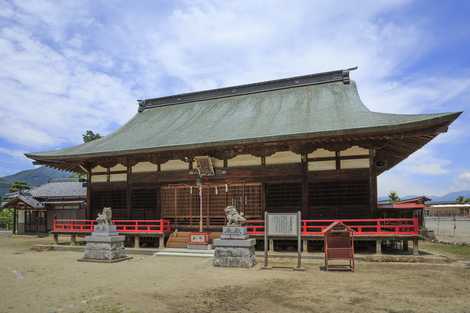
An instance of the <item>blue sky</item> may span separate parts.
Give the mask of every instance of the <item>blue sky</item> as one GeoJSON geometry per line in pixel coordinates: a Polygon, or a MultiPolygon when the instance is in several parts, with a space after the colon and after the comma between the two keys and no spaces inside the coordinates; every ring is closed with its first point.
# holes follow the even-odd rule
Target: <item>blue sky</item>
{"type": "MultiPolygon", "coordinates": [[[[470,1],[460,1],[172,1],[26,1],[0,0],[0,176],[32,167],[31,161],[22,156],[24,152],[48,150],[80,143],[82,133],[88,128],[107,135],[127,121],[137,110],[136,100],[183,92],[252,82],[350,67],[359,66],[352,74],[364,102],[372,110],[396,113],[426,113],[468,110],[470,99],[470,1]]],[[[441,195],[451,191],[470,189],[470,119],[466,111],[450,130],[379,178],[379,194],[394,190],[402,194],[426,194],[441,195]]]]}

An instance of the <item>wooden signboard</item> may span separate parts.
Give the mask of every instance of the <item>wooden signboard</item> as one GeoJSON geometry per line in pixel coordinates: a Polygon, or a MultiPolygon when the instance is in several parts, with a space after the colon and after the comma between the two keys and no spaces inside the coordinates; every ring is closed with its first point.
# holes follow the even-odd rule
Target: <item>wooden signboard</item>
{"type": "Polygon", "coordinates": [[[298,259],[297,266],[294,270],[302,270],[301,263],[301,213],[300,211],[296,213],[271,213],[265,212],[265,220],[264,251],[264,268],[268,268],[268,257],[269,259],[268,250],[268,246],[269,238],[297,238],[298,254],[298,259]]]}
{"type": "Polygon", "coordinates": [[[190,233],[190,239],[189,244],[192,245],[207,245],[209,240],[208,235],[208,233],[202,232],[194,232],[190,233]]]}
{"type": "Polygon", "coordinates": [[[269,212],[267,215],[267,232],[269,237],[298,237],[298,228],[299,224],[298,219],[298,213],[278,213],[274,214],[269,212]]]}

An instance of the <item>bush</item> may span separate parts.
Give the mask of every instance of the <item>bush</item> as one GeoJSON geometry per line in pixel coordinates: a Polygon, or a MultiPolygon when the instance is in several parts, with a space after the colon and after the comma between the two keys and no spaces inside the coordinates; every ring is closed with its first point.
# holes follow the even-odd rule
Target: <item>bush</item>
{"type": "Polygon", "coordinates": [[[0,228],[4,226],[7,230],[11,230],[13,227],[13,219],[14,209],[10,208],[6,208],[0,211],[0,228]]]}

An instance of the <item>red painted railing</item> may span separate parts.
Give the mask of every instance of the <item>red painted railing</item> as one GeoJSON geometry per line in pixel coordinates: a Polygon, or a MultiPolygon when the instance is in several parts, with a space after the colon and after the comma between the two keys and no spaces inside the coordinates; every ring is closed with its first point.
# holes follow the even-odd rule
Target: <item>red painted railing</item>
{"type": "Polygon", "coordinates": [[[332,223],[337,221],[343,223],[353,229],[354,233],[354,236],[367,236],[398,235],[417,235],[419,232],[418,219],[416,218],[389,218],[367,219],[355,219],[333,220],[302,220],[302,235],[308,236],[311,235],[322,235],[323,231],[332,223]]]}
{"type": "Polygon", "coordinates": [[[118,232],[121,233],[165,233],[171,231],[170,221],[163,219],[160,220],[114,220],[113,222],[116,226],[118,232]]]}
{"type": "MultiPolygon", "coordinates": [[[[117,231],[124,234],[129,233],[167,233],[171,231],[171,226],[169,221],[164,219],[157,220],[113,220],[113,222],[116,226],[117,231]]],[[[95,220],[85,220],[63,219],[54,219],[52,232],[75,233],[90,233],[94,230],[95,220]]]]}
{"type": "Polygon", "coordinates": [[[59,232],[82,233],[91,233],[94,228],[95,220],[87,220],[67,219],[54,219],[52,232],[59,232]]]}
{"type": "MultiPolygon", "coordinates": [[[[367,219],[351,219],[337,220],[333,219],[327,220],[302,220],[302,236],[323,236],[323,231],[332,223],[338,221],[343,223],[352,228],[354,232],[354,236],[370,236],[403,235],[418,235],[419,231],[418,218],[389,218],[367,219]]],[[[171,226],[170,221],[163,219],[157,220],[113,220],[119,233],[127,234],[134,233],[166,233],[171,232],[171,226]]],[[[55,219],[53,225],[53,232],[72,233],[90,233],[94,230],[95,220],[55,219]]],[[[248,234],[253,235],[264,235],[264,220],[248,220],[246,226],[248,234]]]]}
{"type": "MultiPolygon", "coordinates": [[[[323,220],[302,220],[302,236],[323,236],[323,231],[334,222],[341,222],[352,228],[354,232],[354,236],[375,236],[398,235],[418,235],[419,232],[418,217],[412,218],[389,218],[367,219],[345,219],[341,220],[337,219],[323,220]]],[[[246,225],[247,231],[251,235],[264,235],[264,220],[248,220],[246,225]]]]}
{"type": "Polygon", "coordinates": [[[264,220],[247,220],[245,227],[247,228],[247,233],[251,235],[264,235],[264,220]]]}

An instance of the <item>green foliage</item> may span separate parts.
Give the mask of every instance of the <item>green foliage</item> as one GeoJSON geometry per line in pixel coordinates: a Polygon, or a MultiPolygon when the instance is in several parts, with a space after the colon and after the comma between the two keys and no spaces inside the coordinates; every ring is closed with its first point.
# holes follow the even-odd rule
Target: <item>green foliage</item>
{"type": "Polygon", "coordinates": [[[31,189],[27,182],[19,181],[14,181],[10,186],[9,190],[10,192],[14,192],[18,191],[27,190],[31,189]]]}
{"type": "Polygon", "coordinates": [[[459,196],[456,198],[456,202],[459,203],[465,203],[465,199],[464,196],[459,196]]]}
{"type": "Polygon", "coordinates": [[[78,180],[79,181],[85,180],[86,178],[86,177],[83,173],[79,173],[73,172],[69,177],[69,178],[73,178],[78,180]]]}
{"type": "Polygon", "coordinates": [[[392,191],[388,193],[389,200],[393,203],[394,203],[398,201],[400,201],[400,197],[399,197],[397,192],[393,191],[392,191]]]}
{"type": "Polygon", "coordinates": [[[87,130],[83,135],[82,133],[83,142],[85,143],[101,138],[101,135],[98,133],[94,133],[93,131],[89,130],[87,130]]]}
{"type": "Polygon", "coordinates": [[[6,208],[0,211],[0,224],[2,224],[6,225],[7,229],[9,230],[13,228],[13,221],[14,209],[10,208],[6,208]]]}
{"type": "Polygon", "coordinates": [[[461,259],[470,260],[470,246],[458,245],[451,244],[433,243],[428,241],[424,241],[420,243],[420,247],[431,252],[434,252],[438,254],[441,254],[461,259]]]}

